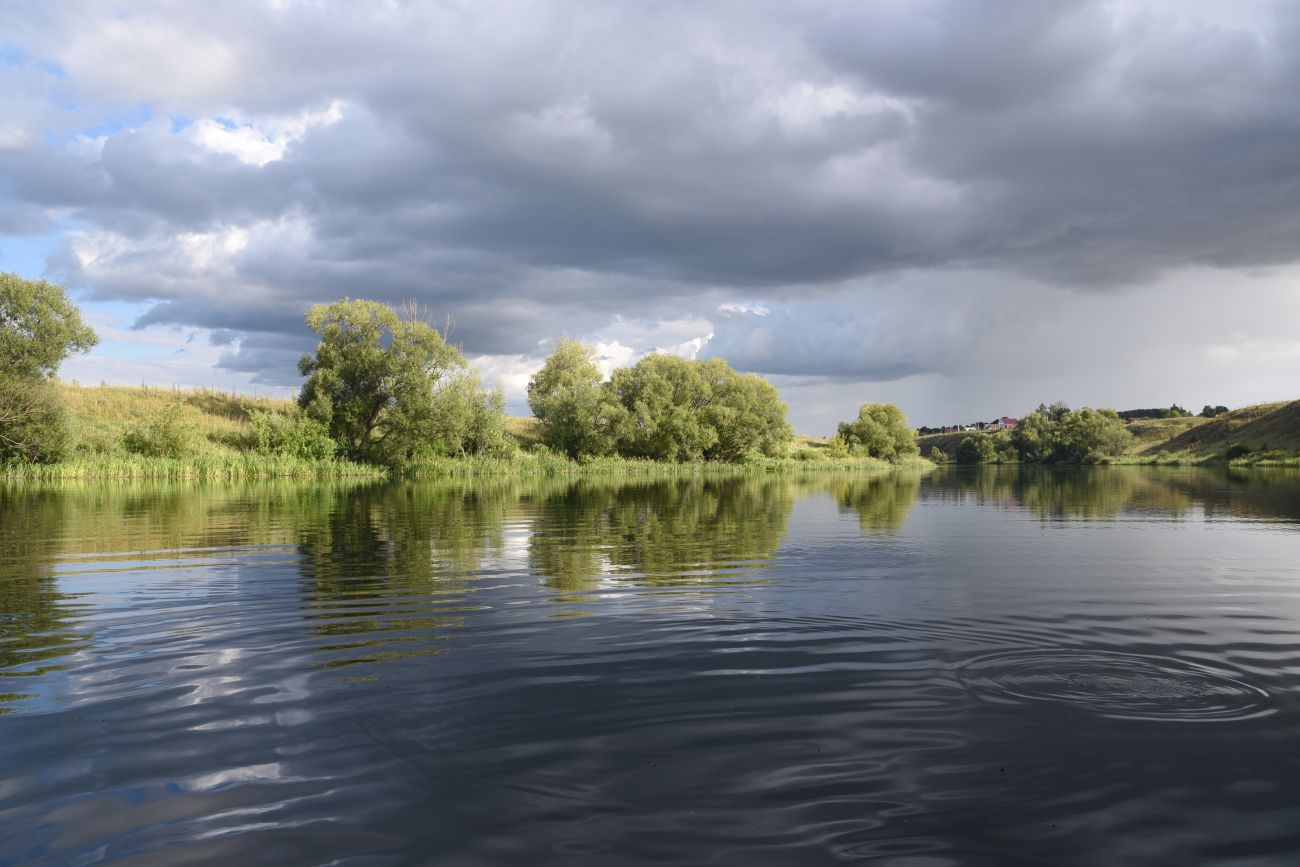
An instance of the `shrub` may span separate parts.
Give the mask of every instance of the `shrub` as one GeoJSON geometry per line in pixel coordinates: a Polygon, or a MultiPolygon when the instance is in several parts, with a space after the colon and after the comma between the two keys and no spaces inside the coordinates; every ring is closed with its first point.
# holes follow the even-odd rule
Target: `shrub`
{"type": "Polygon", "coordinates": [[[327,460],[335,458],[340,450],[339,444],[329,436],[328,428],[321,422],[300,411],[287,413],[253,410],[249,416],[254,446],[261,454],[286,456],[307,460],[327,460]]]}
{"type": "Polygon", "coordinates": [[[144,456],[179,458],[190,452],[193,434],[189,426],[182,417],[182,405],[174,402],[155,417],[137,424],[128,430],[123,439],[123,444],[127,451],[144,456]]]}
{"type": "Polygon", "coordinates": [[[0,380],[0,462],[47,463],[58,461],[66,456],[70,441],[70,418],[53,381],[45,378],[26,379],[6,377],[0,380]]]}
{"type": "Polygon", "coordinates": [[[1251,453],[1252,449],[1244,443],[1237,443],[1229,446],[1222,456],[1226,460],[1231,460],[1243,457],[1251,453]]]}
{"type": "Polygon", "coordinates": [[[933,446],[928,454],[929,460],[937,464],[941,464],[947,462],[948,459],[946,454],[936,446],[933,446]]]}

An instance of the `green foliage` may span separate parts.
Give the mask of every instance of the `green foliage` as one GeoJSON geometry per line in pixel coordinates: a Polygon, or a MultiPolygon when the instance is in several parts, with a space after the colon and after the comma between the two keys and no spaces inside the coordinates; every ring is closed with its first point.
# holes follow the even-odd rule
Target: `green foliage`
{"type": "Polygon", "coordinates": [[[49,378],[53,376],[64,359],[75,352],[85,352],[95,345],[97,338],[93,330],[82,322],[78,309],[67,297],[64,288],[43,280],[26,280],[13,273],[0,273],[0,370],[7,376],[19,379],[49,378]]]}
{"type": "Polygon", "coordinates": [[[936,446],[933,446],[928,454],[928,459],[937,464],[947,463],[948,459],[946,454],[936,446]]]}
{"type": "Polygon", "coordinates": [[[610,393],[623,411],[615,423],[617,451],[620,455],[670,461],[699,461],[718,441],[717,432],[704,416],[711,395],[697,365],[677,356],[652,353],[633,367],[616,370],[609,384],[610,393]]]}
{"type": "Polygon", "coordinates": [[[70,438],[70,419],[55,383],[46,377],[21,377],[0,374],[0,463],[18,462],[25,463],[47,463],[63,459],[69,450],[70,438]]]}
{"type": "Polygon", "coordinates": [[[556,349],[528,385],[529,407],[542,426],[543,440],[551,448],[572,458],[609,454],[614,444],[613,423],[620,415],[605,389],[591,349],[571,339],[560,338],[556,349]]]}
{"type": "Polygon", "coordinates": [[[1022,461],[1030,463],[1098,463],[1123,454],[1132,442],[1132,434],[1114,411],[1089,408],[1055,411],[1050,408],[1040,406],[1039,410],[1027,415],[1010,435],[1010,441],[1022,461]]]}
{"type": "Polygon", "coordinates": [[[464,357],[433,327],[420,319],[413,308],[401,315],[386,303],[346,298],[331,304],[313,306],[307,313],[307,323],[321,338],[314,355],[304,355],[299,364],[300,373],[308,378],[298,400],[308,415],[323,423],[350,459],[361,461],[407,461],[434,439],[447,438],[447,426],[436,414],[454,400],[435,401],[438,393],[463,387],[450,381],[467,367],[464,357]]]}
{"type": "Polygon", "coordinates": [[[715,444],[704,451],[706,459],[732,462],[755,456],[777,457],[784,454],[788,449],[794,433],[785,418],[787,409],[775,387],[768,381],[754,374],[739,374],[722,359],[714,358],[696,364],[705,383],[711,393],[711,400],[705,413],[717,436],[715,444]]]}
{"type": "Polygon", "coordinates": [[[331,438],[325,425],[318,420],[310,417],[300,410],[289,413],[283,413],[259,410],[252,410],[249,417],[252,439],[258,453],[265,455],[275,455],[313,461],[334,460],[339,450],[339,444],[331,438]]]}
{"type": "Polygon", "coordinates": [[[182,406],[178,403],[173,403],[156,416],[138,423],[128,430],[123,439],[123,444],[128,452],[147,457],[170,458],[181,458],[191,451],[194,433],[182,417],[182,406]]]}
{"type": "Polygon", "coordinates": [[[503,395],[499,390],[487,391],[481,388],[476,372],[465,370],[446,377],[434,392],[427,423],[423,431],[414,431],[413,435],[424,438],[426,446],[435,453],[464,457],[473,456],[506,456],[517,449],[514,440],[507,434],[503,395]]]}
{"type": "Polygon", "coordinates": [[[977,464],[992,463],[997,458],[997,450],[992,436],[982,431],[978,431],[962,439],[955,452],[956,461],[960,464],[977,464]]]}
{"type": "Polygon", "coordinates": [[[1055,443],[1054,437],[1057,423],[1044,408],[1039,409],[1025,416],[1010,434],[1011,441],[1018,452],[1021,460],[1030,463],[1044,463],[1052,460],[1055,443]]]}
{"type": "Polygon", "coordinates": [[[836,437],[850,454],[874,457],[893,462],[918,455],[919,451],[914,432],[903,412],[896,404],[867,403],[861,406],[856,421],[839,423],[836,437]]]}
{"type": "Polygon", "coordinates": [[[774,457],[786,453],[793,434],[785,419],[786,409],[774,387],[756,375],[741,375],[720,359],[693,362],[673,355],[651,354],[632,367],[617,370],[606,387],[608,412],[618,455],[672,461],[711,460],[733,462],[760,456],[774,457]]]}
{"type": "Polygon", "coordinates": [[[43,280],[27,280],[13,273],[0,273],[0,462],[43,463],[62,459],[70,447],[70,420],[56,385],[51,381],[61,362],[72,353],[88,351],[97,341],[94,331],[82,322],[78,309],[69,301],[63,288],[43,280]]]}
{"type": "Polygon", "coordinates": [[[1205,405],[1198,416],[1205,418],[1214,418],[1229,411],[1226,406],[1218,405],[1217,406],[1205,405]]]}

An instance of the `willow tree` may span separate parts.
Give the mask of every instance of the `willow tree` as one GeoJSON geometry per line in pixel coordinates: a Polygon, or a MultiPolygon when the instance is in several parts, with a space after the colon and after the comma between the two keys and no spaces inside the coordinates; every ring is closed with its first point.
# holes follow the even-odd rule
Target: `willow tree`
{"type": "Polygon", "coordinates": [[[917,455],[919,451],[914,432],[902,410],[895,404],[869,403],[861,406],[857,418],[849,422],[841,422],[838,427],[837,438],[850,453],[879,458],[894,462],[917,455]]]}
{"type": "Polygon", "coordinates": [[[577,341],[561,337],[556,348],[528,384],[528,402],[533,415],[540,422],[543,441],[549,446],[574,458],[608,453],[613,443],[613,426],[618,416],[617,407],[609,398],[592,350],[577,341]]]}
{"type": "Polygon", "coordinates": [[[467,387],[486,413],[501,414],[499,402],[478,388],[461,353],[410,307],[400,314],[390,305],[368,300],[345,298],[330,304],[313,306],[307,313],[307,324],[321,336],[314,355],[304,355],[299,364],[300,373],[308,378],[298,400],[308,415],[323,422],[351,460],[399,462],[438,448],[465,451],[465,443],[474,438],[459,428],[448,430],[450,404],[458,406],[457,425],[482,425],[481,415],[464,409],[467,387]]]}
{"type": "Polygon", "coordinates": [[[43,461],[58,459],[65,451],[69,434],[69,423],[54,377],[62,361],[74,353],[87,351],[98,342],[94,331],[82,321],[78,308],[69,300],[63,287],[41,280],[28,280],[12,273],[0,273],[0,460],[43,461]]]}

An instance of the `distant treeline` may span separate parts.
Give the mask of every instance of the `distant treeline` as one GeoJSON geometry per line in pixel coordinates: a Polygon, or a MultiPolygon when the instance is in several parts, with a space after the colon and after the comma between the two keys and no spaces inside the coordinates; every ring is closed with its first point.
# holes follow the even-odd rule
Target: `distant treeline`
{"type": "Polygon", "coordinates": [[[955,452],[956,462],[968,464],[1014,462],[1037,463],[1103,463],[1124,453],[1132,442],[1132,435],[1119,415],[1114,410],[1086,408],[1074,410],[1059,402],[1051,405],[1042,404],[1033,412],[1024,417],[1014,429],[995,433],[975,432],[962,439],[955,452]]]}
{"type": "MultiPolygon", "coordinates": [[[[302,356],[298,368],[305,381],[292,411],[251,410],[247,449],[266,456],[306,462],[350,462],[397,468],[452,457],[508,459],[522,447],[508,432],[502,392],[484,387],[463,354],[412,304],[400,310],[376,301],[346,298],[309,309],[305,320],[320,337],[315,352],[302,356]]],[[[752,458],[790,457],[793,437],[778,390],[760,376],[736,372],[723,359],[691,360],[656,352],[605,379],[590,348],[564,338],[528,385],[528,402],[541,427],[541,451],[577,460],[612,457],[670,462],[740,462],[752,458]]],[[[53,379],[60,363],[73,352],[88,350],[97,339],[59,285],[0,274],[0,463],[51,463],[68,457],[71,421],[53,379]]],[[[855,419],[840,424],[836,437],[818,454],[803,448],[798,457],[867,457],[897,462],[917,455],[913,432],[901,410],[893,404],[864,404],[855,419]]],[[[124,454],[172,460],[187,458],[195,440],[176,405],[141,420],[121,435],[120,449],[124,454]]]]}

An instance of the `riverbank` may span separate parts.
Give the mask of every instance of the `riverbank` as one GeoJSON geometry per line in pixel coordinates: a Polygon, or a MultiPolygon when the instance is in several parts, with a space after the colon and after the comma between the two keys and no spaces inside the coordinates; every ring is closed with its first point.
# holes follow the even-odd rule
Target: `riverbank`
{"type": "Polygon", "coordinates": [[[63,382],[60,387],[72,418],[72,440],[66,460],[49,464],[17,464],[0,466],[0,479],[19,482],[32,481],[121,480],[126,481],[223,481],[282,478],[333,478],[378,479],[406,477],[600,477],[665,478],[838,472],[879,473],[900,469],[925,470],[934,465],[921,457],[897,464],[873,458],[847,457],[832,453],[827,439],[797,436],[786,458],[755,458],[736,463],[674,463],[615,457],[575,461],[540,448],[540,433],[534,419],[510,418],[506,428],[519,450],[506,457],[439,457],[393,468],[333,460],[313,460],[257,452],[251,420],[253,412],[288,414],[295,404],[287,399],[239,395],[207,389],[191,390],[112,386],[87,387],[63,382]],[[126,445],[133,429],[166,413],[171,413],[187,444],[181,457],[148,456],[130,452],[126,445]]]}

